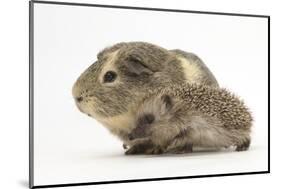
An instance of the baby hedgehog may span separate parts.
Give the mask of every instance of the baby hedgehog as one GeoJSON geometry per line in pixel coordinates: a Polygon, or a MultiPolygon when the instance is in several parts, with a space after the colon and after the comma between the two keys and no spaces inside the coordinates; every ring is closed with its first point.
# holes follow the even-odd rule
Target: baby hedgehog
{"type": "Polygon", "coordinates": [[[242,151],[247,150],[250,144],[250,133],[252,122],[252,116],[243,102],[231,93],[224,89],[211,87],[205,85],[191,84],[185,84],[181,85],[175,85],[171,87],[161,88],[148,92],[147,96],[142,100],[136,113],[135,126],[129,136],[130,141],[129,145],[130,147],[125,154],[149,154],[172,153],[181,153],[192,152],[193,147],[216,148],[221,148],[235,146],[237,151],[242,151]]]}

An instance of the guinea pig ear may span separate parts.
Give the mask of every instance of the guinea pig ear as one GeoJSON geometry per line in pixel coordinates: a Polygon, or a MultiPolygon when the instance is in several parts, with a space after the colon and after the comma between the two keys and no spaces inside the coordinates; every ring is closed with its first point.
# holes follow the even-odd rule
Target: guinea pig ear
{"type": "Polygon", "coordinates": [[[128,56],[125,62],[126,62],[126,65],[129,71],[129,72],[133,73],[137,75],[146,74],[152,74],[153,72],[144,62],[144,61],[139,55],[135,54],[132,54],[128,56]]]}

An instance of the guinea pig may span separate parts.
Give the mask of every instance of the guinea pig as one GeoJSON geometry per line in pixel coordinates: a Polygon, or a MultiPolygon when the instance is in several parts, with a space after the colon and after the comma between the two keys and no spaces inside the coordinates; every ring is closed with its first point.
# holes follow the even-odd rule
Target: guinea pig
{"type": "Polygon", "coordinates": [[[129,135],[130,143],[130,148],[124,153],[129,154],[150,154],[173,153],[185,153],[192,152],[194,147],[217,149],[230,147],[232,146],[236,147],[236,151],[240,151],[247,150],[250,144],[250,134],[252,123],[252,116],[248,109],[241,100],[231,93],[224,89],[195,84],[186,84],[182,85],[175,85],[163,88],[158,88],[147,94],[139,104],[136,112],[134,128],[129,135]]]}
{"type": "Polygon", "coordinates": [[[94,118],[107,128],[112,133],[117,136],[126,144],[130,142],[128,135],[134,127],[133,127],[135,112],[138,107],[138,103],[149,91],[162,86],[172,87],[173,85],[185,83],[196,83],[215,87],[219,86],[214,76],[204,63],[196,55],[179,50],[168,50],[153,44],[142,42],[122,42],[114,45],[105,49],[98,53],[96,61],[82,73],[75,83],[72,89],[72,93],[79,110],[89,116],[94,118]]]}

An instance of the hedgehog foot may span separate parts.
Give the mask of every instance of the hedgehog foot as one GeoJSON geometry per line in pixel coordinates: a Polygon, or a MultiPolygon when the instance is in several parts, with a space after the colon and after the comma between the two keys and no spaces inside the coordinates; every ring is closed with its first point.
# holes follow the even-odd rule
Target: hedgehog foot
{"type": "Polygon", "coordinates": [[[154,146],[150,143],[139,143],[135,145],[134,145],[128,149],[125,153],[126,155],[141,154],[158,154],[162,153],[162,150],[161,149],[154,146]]]}
{"type": "Polygon", "coordinates": [[[246,140],[241,143],[243,144],[237,145],[236,150],[237,151],[244,151],[248,150],[248,149],[250,145],[250,139],[246,139],[246,140]]]}
{"type": "Polygon", "coordinates": [[[193,152],[193,145],[191,144],[186,144],[186,145],[178,147],[173,148],[168,150],[167,153],[178,154],[190,153],[193,152]]]}
{"type": "Polygon", "coordinates": [[[124,142],[122,146],[123,148],[124,149],[128,149],[128,145],[125,143],[124,142]]]}

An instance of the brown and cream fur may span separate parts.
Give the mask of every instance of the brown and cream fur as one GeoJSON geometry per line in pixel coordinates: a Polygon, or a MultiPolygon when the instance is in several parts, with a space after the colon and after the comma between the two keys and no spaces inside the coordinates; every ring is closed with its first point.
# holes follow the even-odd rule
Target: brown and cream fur
{"type": "Polygon", "coordinates": [[[74,84],[72,91],[73,96],[76,100],[76,104],[80,111],[94,118],[100,122],[115,135],[116,135],[126,144],[131,142],[128,136],[134,128],[135,114],[139,104],[140,99],[144,98],[148,92],[160,87],[177,85],[187,83],[194,83],[211,86],[215,88],[219,86],[213,75],[203,62],[196,55],[179,50],[168,50],[153,44],[142,42],[130,42],[128,43],[119,43],[110,47],[106,48],[99,53],[97,57],[97,61],[84,71],[74,84]],[[114,72],[117,76],[113,83],[104,82],[104,78],[107,72],[114,72]]]}

